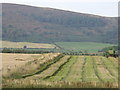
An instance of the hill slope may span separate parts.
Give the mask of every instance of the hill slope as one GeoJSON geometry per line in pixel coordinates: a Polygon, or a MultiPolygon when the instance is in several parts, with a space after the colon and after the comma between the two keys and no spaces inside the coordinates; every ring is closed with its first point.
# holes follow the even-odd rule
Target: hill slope
{"type": "Polygon", "coordinates": [[[69,41],[73,42],[82,41],[96,42],[117,43],[117,36],[118,38],[117,31],[117,18],[104,17],[87,14],[73,12],[60,10],[49,8],[44,8],[28,6],[24,5],[12,4],[7,4],[3,3],[2,5],[2,9],[3,29],[2,36],[3,34],[3,40],[13,41],[17,41],[36,42],[42,42],[49,43],[65,41],[69,42],[69,41]]]}

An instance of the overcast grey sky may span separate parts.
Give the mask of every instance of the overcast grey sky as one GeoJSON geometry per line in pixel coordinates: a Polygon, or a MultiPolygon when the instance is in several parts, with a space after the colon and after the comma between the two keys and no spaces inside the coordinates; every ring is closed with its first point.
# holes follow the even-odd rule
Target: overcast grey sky
{"type": "Polygon", "coordinates": [[[60,9],[72,11],[83,13],[87,13],[92,14],[99,15],[103,16],[114,17],[118,16],[118,1],[120,0],[4,0],[0,1],[0,2],[5,3],[13,3],[22,4],[35,6],[42,7],[47,7],[60,9]]]}

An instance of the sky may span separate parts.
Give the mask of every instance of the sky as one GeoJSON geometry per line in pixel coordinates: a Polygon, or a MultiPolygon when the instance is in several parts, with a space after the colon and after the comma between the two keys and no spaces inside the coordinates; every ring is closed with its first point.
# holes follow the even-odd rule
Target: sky
{"type": "Polygon", "coordinates": [[[41,7],[47,7],[59,9],[72,11],[81,13],[85,13],[97,15],[110,17],[114,17],[118,16],[118,4],[119,0],[1,0],[0,3],[12,3],[21,4],[34,6],[41,7]]]}

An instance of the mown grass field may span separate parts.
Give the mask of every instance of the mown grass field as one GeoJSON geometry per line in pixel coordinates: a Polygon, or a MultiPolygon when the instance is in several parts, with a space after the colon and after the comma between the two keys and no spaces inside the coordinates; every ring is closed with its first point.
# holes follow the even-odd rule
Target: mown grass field
{"type": "Polygon", "coordinates": [[[89,53],[95,53],[102,49],[106,47],[115,46],[114,44],[101,43],[89,42],[56,42],[55,44],[59,47],[63,49],[70,50],[79,51],[83,51],[81,52],[87,51],[89,53]]]}
{"type": "Polygon", "coordinates": [[[4,41],[0,41],[0,43],[2,46],[2,48],[24,48],[22,47],[27,46],[27,48],[54,48],[56,46],[52,44],[42,43],[37,43],[23,42],[16,42],[4,41]]]}
{"type": "Polygon", "coordinates": [[[3,87],[20,88],[20,87],[25,88],[56,88],[54,87],[61,88],[70,88],[68,87],[75,88],[96,88],[94,87],[101,88],[118,88],[118,59],[116,58],[111,57],[107,58],[102,56],[81,56],[69,55],[65,55],[58,53],[50,53],[48,54],[39,54],[37,55],[27,54],[28,56],[24,58],[19,56],[19,54],[11,54],[10,56],[6,54],[3,54],[5,58],[3,58],[3,87]],[[12,62],[11,60],[15,60],[16,63],[24,63],[22,64],[17,65],[15,66],[17,67],[13,69],[12,67],[15,67],[12,62]],[[7,66],[11,66],[10,68],[6,68],[7,66]],[[9,64],[7,63],[4,62],[9,62],[9,64]],[[11,55],[11,59],[10,58],[11,55]],[[14,59],[13,57],[14,55],[14,59]]]}

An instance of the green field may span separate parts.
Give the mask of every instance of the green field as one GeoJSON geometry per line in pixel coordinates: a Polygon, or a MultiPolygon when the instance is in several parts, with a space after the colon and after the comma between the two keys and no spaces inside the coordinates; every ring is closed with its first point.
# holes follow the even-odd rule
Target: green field
{"type": "MultiPolygon", "coordinates": [[[[26,47],[28,48],[24,49],[26,52],[41,52],[39,51],[44,52],[53,52],[68,53],[72,53],[70,52],[77,53],[75,52],[80,53],[80,52],[85,53],[96,53],[104,48],[105,48],[113,46],[117,46],[114,44],[101,43],[89,42],[57,42],[52,44],[42,43],[38,43],[22,42],[14,42],[4,41],[0,41],[1,44],[2,42],[2,47],[5,48],[11,48],[13,51],[13,49],[18,51],[19,48],[19,50],[23,50],[23,48],[24,46],[28,46],[26,47]]],[[[11,53],[15,53],[13,52],[11,51],[11,53]]]]}
{"type": "MultiPolygon", "coordinates": [[[[60,88],[62,87],[66,88],[70,87],[81,88],[90,88],[94,87],[101,88],[117,88],[118,86],[118,59],[116,58],[111,57],[107,58],[102,56],[82,56],[68,55],[64,55],[60,54],[50,61],[43,64],[44,65],[40,64],[41,66],[41,67],[31,72],[22,74],[23,71],[19,70],[21,69],[17,69],[17,71],[12,73],[9,78],[4,76],[3,81],[3,87],[31,87],[36,88],[47,87],[51,87],[55,88],[56,87],[60,88]],[[19,75],[17,74],[18,72],[19,74],[19,75]],[[16,77],[20,76],[19,77],[19,78],[16,77]]],[[[28,64],[27,64],[21,68],[27,69],[26,65],[33,65],[31,66],[38,65],[38,67],[40,62],[44,61],[44,58],[40,59],[41,56],[37,56],[34,61],[33,61],[28,64]]]]}
{"type": "Polygon", "coordinates": [[[114,44],[101,43],[89,42],[56,42],[55,44],[59,47],[63,49],[68,50],[80,51],[84,52],[87,51],[89,53],[95,53],[102,49],[106,47],[114,46],[114,44]]]}

